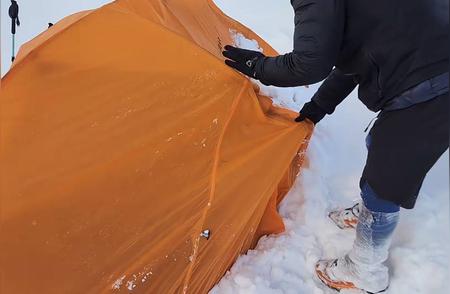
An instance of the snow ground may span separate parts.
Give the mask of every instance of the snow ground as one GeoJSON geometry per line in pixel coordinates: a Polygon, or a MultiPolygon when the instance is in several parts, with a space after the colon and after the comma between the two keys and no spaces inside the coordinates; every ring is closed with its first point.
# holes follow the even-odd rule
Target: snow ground
{"type": "MultiPolygon", "coordinates": [[[[313,266],[320,257],[336,257],[345,253],[351,246],[355,233],[339,231],[327,220],[326,213],[330,208],[349,205],[359,198],[358,182],[364,163],[366,154],[363,130],[375,115],[367,110],[357,99],[354,92],[338,109],[334,115],[324,119],[316,129],[308,151],[310,166],[303,170],[294,187],[282,204],[280,209],[288,230],[280,235],[267,237],[261,240],[256,249],[241,257],[222,281],[212,290],[212,294],[255,294],[278,293],[314,294],[325,293],[322,289],[317,287],[313,279],[313,266]]],[[[446,294],[446,280],[449,276],[449,185],[448,152],[433,169],[426,181],[416,209],[412,211],[404,211],[391,252],[392,279],[391,294],[446,294]]],[[[226,13],[250,27],[281,52],[287,52],[292,49],[293,15],[289,0],[214,0],[226,13]]],[[[46,1],[20,0],[22,25],[17,36],[17,43],[22,44],[47,28],[47,22],[55,22],[67,15],[84,9],[95,8],[110,0],[46,1]]],[[[316,85],[309,88],[296,88],[286,89],[264,88],[265,92],[275,96],[276,103],[298,111],[317,89],[316,85]]],[[[10,66],[10,50],[9,19],[7,15],[8,1],[1,1],[1,44],[2,76],[10,66]]]]}

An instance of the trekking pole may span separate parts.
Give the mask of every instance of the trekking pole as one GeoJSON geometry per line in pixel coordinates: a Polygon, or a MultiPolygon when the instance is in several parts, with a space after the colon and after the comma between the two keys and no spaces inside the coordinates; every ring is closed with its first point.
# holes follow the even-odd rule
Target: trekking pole
{"type": "Polygon", "coordinates": [[[9,15],[11,19],[11,23],[12,43],[12,54],[11,61],[14,62],[15,58],[15,41],[16,25],[20,27],[19,14],[19,8],[18,4],[16,0],[11,0],[11,5],[9,8],[9,15]]]}
{"type": "Polygon", "coordinates": [[[13,62],[15,59],[15,34],[13,34],[12,37],[12,54],[11,61],[13,62]]]}

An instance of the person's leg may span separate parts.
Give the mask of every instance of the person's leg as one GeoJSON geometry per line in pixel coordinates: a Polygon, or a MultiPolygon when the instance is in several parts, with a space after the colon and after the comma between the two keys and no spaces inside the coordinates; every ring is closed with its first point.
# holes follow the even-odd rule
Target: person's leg
{"type": "MultiPolygon", "coordinates": [[[[353,288],[363,289],[371,293],[380,293],[387,289],[389,284],[389,270],[384,264],[389,255],[389,249],[394,231],[398,223],[400,207],[395,203],[379,198],[367,182],[362,186],[361,193],[362,202],[350,208],[343,210],[330,213],[330,218],[341,228],[356,228],[356,238],[352,250],[345,256],[339,259],[319,261],[316,266],[316,271],[320,280],[332,288],[338,289],[353,288]]],[[[366,138],[366,146],[369,151],[372,139],[370,133],[366,138]]]]}
{"type": "Polygon", "coordinates": [[[384,264],[389,255],[389,250],[394,232],[399,220],[400,208],[397,204],[379,198],[367,183],[363,187],[361,195],[363,200],[360,208],[359,221],[356,230],[356,239],[352,249],[348,255],[348,261],[353,263],[359,283],[358,284],[359,288],[365,289],[374,292],[380,291],[386,289],[389,283],[388,269],[384,264]]]}
{"type": "Polygon", "coordinates": [[[400,207],[396,204],[379,198],[367,183],[363,188],[361,194],[363,201],[360,205],[359,212],[359,221],[356,230],[356,238],[352,250],[345,256],[339,259],[320,261],[317,265],[317,273],[320,279],[331,288],[341,289],[352,288],[363,289],[371,293],[379,293],[385,290],[389,284],[389,279],[388,268],[383,264],[388,258],[390,246],[393,234],[398,223],[400,207]]]}
{"type": "Polygon", "coordinates": [[[388,284],[388,270],[384,263],[387,259],[391,241],[399,216],[399,206],[409,209],[413,209],[424,179],[429,170],[449,147],[449,135],[448,131],[449,119],[448,111],[449,97],[446,93],[434,99],[402,110],[383,113],[374,125],[366,142],[369,147],[368,157],[361,181],[361,187],[363,202],[360,207],[355,244],[350,253],[343,257],[335,260],[318,261],[316,268],[316,272],[319,278],[329,287],[338,289],[355,288],[364,290],[368,293],[376,293],[383,290],[388,284]]]}

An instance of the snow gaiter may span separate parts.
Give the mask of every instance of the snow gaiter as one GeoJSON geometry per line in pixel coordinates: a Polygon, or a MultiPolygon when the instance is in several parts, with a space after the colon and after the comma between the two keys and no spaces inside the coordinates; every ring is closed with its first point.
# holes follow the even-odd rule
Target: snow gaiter
{"type": "Polygon", "coordinates": [[[388,268],[384,263],[388,258],[392,237],[399,220],[399,215],[400,207],[394,203],[380,199],[370,187],[367,183],[363,188],[362,193],[363,202],[360,208],[359,221],[356,230],[356,239],[352,249],[345,259],[352,270],[359,287],[376,292],[381,291],[387,288],[389,284],[389,279],[388,268]]]}

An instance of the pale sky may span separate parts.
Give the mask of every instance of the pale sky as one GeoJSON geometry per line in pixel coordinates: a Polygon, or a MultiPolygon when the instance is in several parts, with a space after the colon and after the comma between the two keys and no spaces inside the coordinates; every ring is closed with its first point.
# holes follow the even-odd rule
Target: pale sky
{"type": "MultiPolygon", "coordinates": [[[[78,11],[95,8],[112,1],[110,0],[17,0],[20,8],[19,17],[22,25],[17,29],[16,38],[16,53],[20,45],[28,41],[47,29],[49,22],[55,23],[65,17],[78,11]]],[[[0,0],[1,4],[1,72],[2,76],[7,72],[11,64],[11,20],[8,14],[8,9],[10,5],[10,0],[0,0]]]]}

